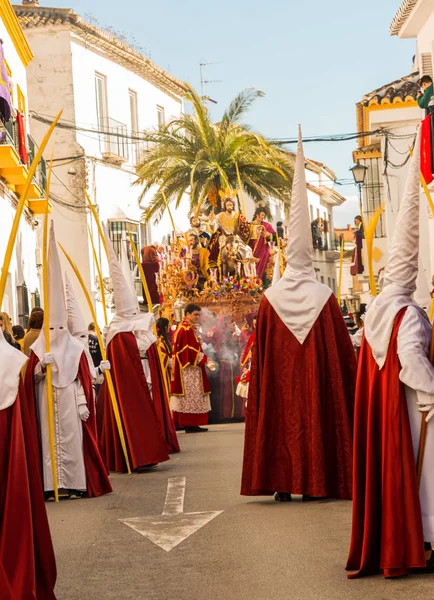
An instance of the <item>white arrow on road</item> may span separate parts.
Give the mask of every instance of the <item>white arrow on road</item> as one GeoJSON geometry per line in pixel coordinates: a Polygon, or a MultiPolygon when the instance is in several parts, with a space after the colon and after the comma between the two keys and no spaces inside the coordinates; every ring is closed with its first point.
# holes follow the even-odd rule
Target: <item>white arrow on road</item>
{"type": "Polygon", "coordinates": [[[223,512],[224,511],[215,511],[184,513],[184,503],[186,483],[186,477],[178,477],[174,478],[169,478],[164,509],[161,516],[156,516],[138,517],[119,520],[167,552],[172,550],[190,536],[223,512]]]}

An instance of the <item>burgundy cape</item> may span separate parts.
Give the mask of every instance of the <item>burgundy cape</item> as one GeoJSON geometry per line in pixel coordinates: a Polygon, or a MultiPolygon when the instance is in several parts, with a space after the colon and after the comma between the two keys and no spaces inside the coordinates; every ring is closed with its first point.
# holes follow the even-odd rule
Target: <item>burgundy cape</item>
{"type": "Polygon", "coordinates": [[[168,383],[164,381],[165,376],[163,372],[156,342],[147,351],[148,360],[151,373],[152,383],[152,395],[156,412],[169,454],[180,452],[179,444],[176,433],[175,427],[170,410],[168,394],[168,383]]]}
{"type": "MultiPolygon", "coordinates": [[[[267,239],[262,236],[256,240],[250,240],[249,245],[253,249],[254,253],[254,257],[259,259],[259,261],[256,265],[256,269],[257,277],[261,279],[264,277],[265,271],[267,267],[270,255],[270,247],[267,239]]],[[[269,235],[273,235],[276,233],[272,226],[267,222],[263,221],[262,224],[265,230],[269,235]]]]}
{"type": "Polygon", "coordinates": [[[22,384],[15,402],[11,407],[0,411],[0,598],[7,600],[55,600],[56,565],[44,500],[38,446],[36,423],[31,417],[24,396],[22,384]]]}
{"type": "MultiPolygon", "coordinates": [[[[97,432],[95,403],[91,377],[88,362],[85,354],[83,351],[80,361],[78,374],[78,378],[83,387],[90,416],[86,422],[83,421],[83,449],[87,488],[86,493],[86,497],[98,497],[112,492],[112,488],[108,476],[107,472],[99,450],[97,432]]],[[[36,423],[36,398],[34,376],[34,371],[39,361],[38,357],[32,351],[27,366],[25,378],[25,387],[26,397],[31,411],[36,423]]]]}
{"type": "MultiPolygon", "coordinates": [[[[107,357],[111,364],[111,373],[118,403],[130,464],[132,471],[147,465],[168,461],[169,457],[156,409],[147,384],[135,336],[132,332],[118,333],[109,343],[107,349],[107,357]]],[[[98,399],[98,410],[103,409],[103,420],[100,444],[101,452],[107,468],[111,471],[120,472],[128,472],[122,449],[106,379],[101,387],[98,399]]]]}
{"type": "Polygon", "coordinates": [[[352,425],[356,364],[351,342],[335,297],[331,296],[304,342],[300,344],[284,323],[280,319],[266,297],[262,299],[258,315],[256,342],[253,353],[246,419],[246,429],[241,494],[246,495],[272,495],[275,491],[319,497],[350,499],[352,479],[352,425]]]}
{"type": "Polygon", "coordinates": [[[358,571],[348,576],[352,578],[383,572],[386,578],[406,575],[412,567],[426,567],[421,513],[414,454],[404,385],[399,380],[400,365],[397,350],[398,331],[406,309],[396,317],[385,365],[380,371],[373,357],[371,349],[366,340],[362,342],[357,379],[354,430],[354,465],[352,537],[347,569],[358,571]]]}

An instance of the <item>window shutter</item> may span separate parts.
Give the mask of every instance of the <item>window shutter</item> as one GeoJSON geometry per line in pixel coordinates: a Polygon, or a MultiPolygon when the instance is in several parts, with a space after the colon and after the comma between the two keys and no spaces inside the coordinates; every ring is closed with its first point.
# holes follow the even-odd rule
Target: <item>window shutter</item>
{"type": "Polygon", "coordinates": [[[433,77],[433,68],[432,57],[431,53],[422,53],[421,57],[422,75],[423,76],[428,75],[432,77],[433,77]]]}

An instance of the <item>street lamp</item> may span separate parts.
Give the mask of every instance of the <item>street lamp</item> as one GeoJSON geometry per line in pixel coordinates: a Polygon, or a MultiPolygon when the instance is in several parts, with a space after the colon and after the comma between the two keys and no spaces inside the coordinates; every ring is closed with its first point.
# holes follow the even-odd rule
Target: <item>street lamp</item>
{"type": "Polygon", "coordinates": [[[358,186],[359,192],[359,199],[360,213],[363,218],[362,194],[362,187],[364,183],[368,167],[357,162],[357,164],[353,166],[350,170],[353,176],[355,184],[358,186]]]}

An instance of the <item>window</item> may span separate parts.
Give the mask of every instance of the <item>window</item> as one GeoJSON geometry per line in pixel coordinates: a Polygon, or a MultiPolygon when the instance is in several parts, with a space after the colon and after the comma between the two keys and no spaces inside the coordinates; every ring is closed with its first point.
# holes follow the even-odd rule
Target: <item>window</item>
{"type": "MultiPolygon", "coordinates": [[[[137,93],[129,89],[130,118],[130,132],[132,136],[137,136],[139,130],[138,119],[138,106],[137,93]]],[[[131,143],[131,164],[137,164],[139,152],[138,151],[138,140],[132,138],[131,143]]]]}
{"type": "MultiPolygon", "coordinates": [[[[381,167],[381,158],[372,158],[359,161],[368,168],[363,186],[363,207],[365,222],[367,224],[383,203],[383,187],[381,167]]],[[[386,236],[385,227],[385,216],[383,212],[380,218],[375,235],[376,238],[382,238],[386,236]]]]}
{"type": "Polygon", "coordinates": [[[131,133],[135,134],[139,131],[138,120],[138,108],[137,93],[131,90],[129,90],[130,114],[130,127],[131,133]]]}
{"type": "MultiPolygon", "coordinates": [[[[107,81],[105,76],[95,72],[95,82],[96,102],[97,122],[99,131],[104,131],[107,126],[107,119],[108,115],[107,104],[107,81]]],[[[108,138],[104,134],[100,134],[99,139],[101,152],[107,152],[108,143],[108,138]]]]}
{"type": "Polygon", "coordinates": [[[433,78],[433,69],[432,58],[431,53],[422,53],[421,56],[422,69],[420,70],[422,71],[421,75],[423,76],[428,75],[433,78]]]}
{"type": "Polygon", "coordinates": [[[157,105],[157,109],[158,127],[160,128],[165,125],[165,111],[164,107],[158,106],[157,105]]]}
{"type": "Polygon", "coordinates": [[[135,269],[136,263],[133,251],[130,245],[129,233],[130,233],[138,251],[140,254],[139,224],[137,223],[126,221],[110,221],[109,224],[110,236],[116,253],[118,258],[121,260],[122,242],[126,242],[131,271],[135,269]]]}

